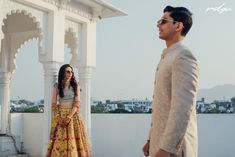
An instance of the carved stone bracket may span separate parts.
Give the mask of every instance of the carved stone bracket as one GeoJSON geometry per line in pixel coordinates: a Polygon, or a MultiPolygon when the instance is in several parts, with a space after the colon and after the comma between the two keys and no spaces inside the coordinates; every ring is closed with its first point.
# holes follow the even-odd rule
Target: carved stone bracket
{"type": "Polygon", "coordinates": [[[44,1],[51,4],[55,5],[59,8],[57,9],[63,9],[68,11],[79,15],[86,18],[91,19],[93,18],[92,14],[86,11],[81,8],[77,9],[78,8],[74,8],[68,5],[68,3],[72,0],[42,0],[44,1]]]}

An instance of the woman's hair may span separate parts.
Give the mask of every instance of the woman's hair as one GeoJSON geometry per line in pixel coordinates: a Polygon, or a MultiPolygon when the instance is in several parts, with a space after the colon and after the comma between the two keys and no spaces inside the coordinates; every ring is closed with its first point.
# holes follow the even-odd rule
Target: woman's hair
{"type": "Polygon", "coordinates": [[[68,64],[65,64],[61,66],[59,72],[58,81],[58,85],[59,95],[60,97],[64,97],[64,93],[63,91],[65,84],[65,82],[64,81],[66,68],[69,67],[72,69],[72,77],[70,81],[70,85],[71,85],[74,91],[74,95],[77,96],[78,94],[77,90],[78,86],[78,83],[76,81],[73,70],[72,66],[68,64]]]}

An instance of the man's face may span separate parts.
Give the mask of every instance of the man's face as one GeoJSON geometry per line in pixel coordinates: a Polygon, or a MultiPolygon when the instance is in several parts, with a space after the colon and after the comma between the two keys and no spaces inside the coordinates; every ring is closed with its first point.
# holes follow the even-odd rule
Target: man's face
{"type": "Polygon", "coordinates": [[[170,16],[170,12],[165,12],[160,20],[158,21],[157,26],[159,30],[159,38],[165,40],[167,40],[173,37],[176,32],[175,30],[176,26],[176,22],[173,21],[175,20],[171,17],[170,16]]]}

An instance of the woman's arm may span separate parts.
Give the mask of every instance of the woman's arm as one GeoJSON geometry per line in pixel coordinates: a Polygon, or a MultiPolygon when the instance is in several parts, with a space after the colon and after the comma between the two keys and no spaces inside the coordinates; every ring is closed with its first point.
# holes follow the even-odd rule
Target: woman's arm
{"type": "Polygon", "coordinates": [[[57,104],[58,87],[57,83],[55,83],[52,91],[52,112],[54,115],[52,116],[54,116],[58,119],[58,123],[63,127],[66,125],[64,123],[63,120],[60,115],[59,106],[57,104]]]}
{"type": "Polygon", "coordinates": [[[58,85],[55,84],[52,91],[52,112],[54,112],[55,114],[57,107],[57,93],[58,95],[57,91],[58,91],[56,86],[58,85]]]}

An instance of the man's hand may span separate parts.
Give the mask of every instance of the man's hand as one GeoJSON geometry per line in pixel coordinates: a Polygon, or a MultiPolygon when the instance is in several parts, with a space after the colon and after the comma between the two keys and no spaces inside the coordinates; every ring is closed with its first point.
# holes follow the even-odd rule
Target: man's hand
{"type": "Polygon", "coordinates": [[[155,156],[156,157],[170,157],[170,153],[164,150],[160,149],[159,149],[155,156]]]}
{"type": "Polygon", "coordinates": [[[145,156],[149,156],[149,142],[150,144],[149,139],[146,144],[143,146],[142,150],[145,156]]]}

